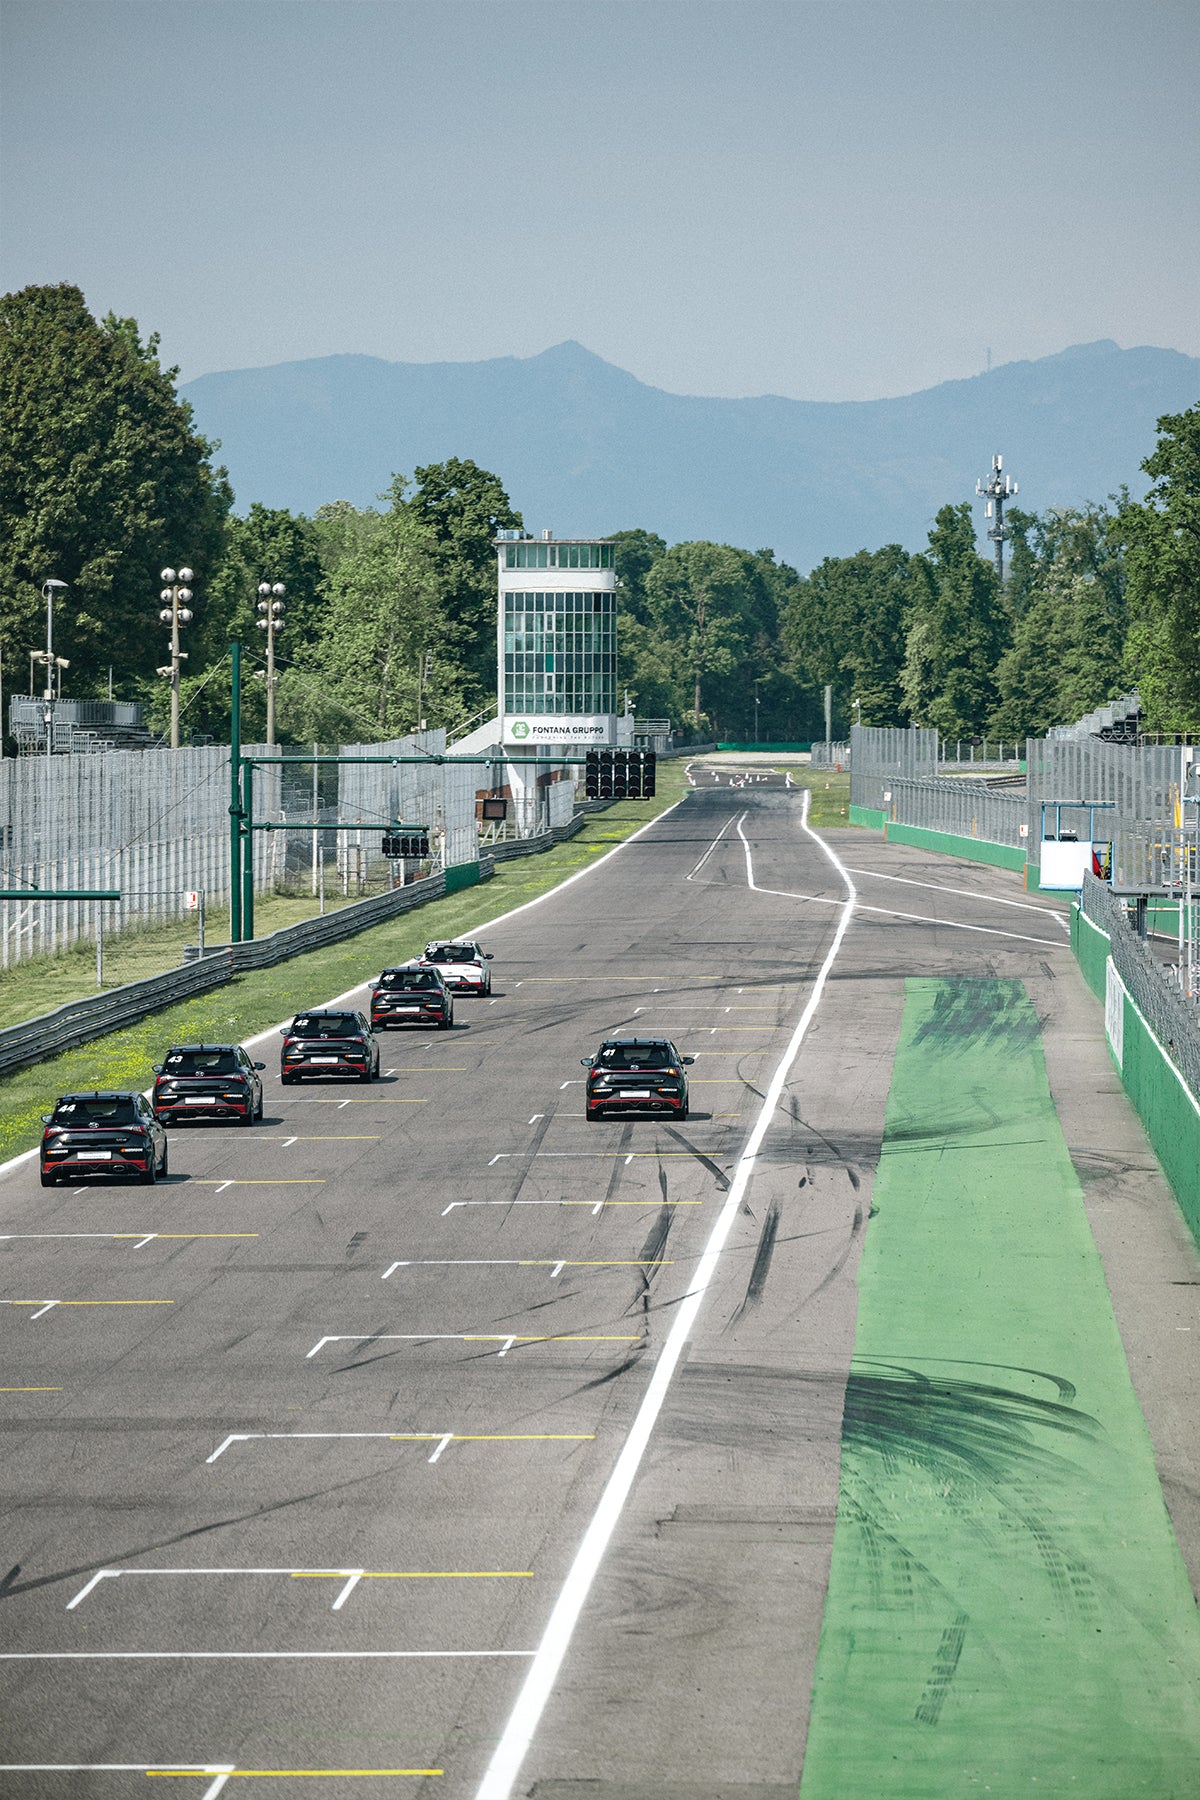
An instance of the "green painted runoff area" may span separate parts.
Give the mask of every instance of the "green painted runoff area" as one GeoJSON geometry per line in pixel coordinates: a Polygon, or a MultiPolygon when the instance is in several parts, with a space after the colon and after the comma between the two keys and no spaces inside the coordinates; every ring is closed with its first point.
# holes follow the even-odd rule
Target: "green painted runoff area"
{"type": "Polygon", "coordinates": [[[1200,1624],[1162,1494],[1080,1190],[1048,1087],[1037,1018],[1021,982],[987,980],[910,980],[888,1104],[884,1140],[861,1267],[857,1337],[844,1414],[839,1504],[800,1800],[960,1800],[968,1794],[1097,1800],[1195,1800],[1200,1790],[1200,1624]]]}

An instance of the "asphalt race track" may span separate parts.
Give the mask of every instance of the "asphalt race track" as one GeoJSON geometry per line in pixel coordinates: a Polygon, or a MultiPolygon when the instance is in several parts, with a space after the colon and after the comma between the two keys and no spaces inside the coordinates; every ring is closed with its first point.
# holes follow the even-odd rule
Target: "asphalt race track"
{"type": "MultiPolygon", "coordinates": [[[[436,1796],[449,1800],[790,1800],[798,1789],[837,1506],[842,1403],[856,1327],[856,1278],[908,976],[982,976],[1080,994],[1061,908],[997,885],[996,872],[889,848],[865,832],[807,833],[799,794],[774,776],[733,786],[700,771],[689,799],[585,874],[479,935],[495,954],[493,998],[457,1000],[455,1030],[385,1033],[380,1083],[278,1085],[278,1037],[255,1052],[268,1062],[264,1124],[174,1128],[167,1183],[42,1191],[29,1159],[0,1173],[3,1513],[0,1791],[16,1800],[103,1799],[240,1796],[270,1773],[269,1800],[436,1796]],[[584,1121],[580,1059],[606,1034],[665,1033],[694,1058],[690,1118],[584,1121]]],[[[1178,1401],[1155,1390],[1142,1398],[1154,1435],[1178,1401]]],[[[296,1009],[336,997],[297,992],[296,1009]]]]}

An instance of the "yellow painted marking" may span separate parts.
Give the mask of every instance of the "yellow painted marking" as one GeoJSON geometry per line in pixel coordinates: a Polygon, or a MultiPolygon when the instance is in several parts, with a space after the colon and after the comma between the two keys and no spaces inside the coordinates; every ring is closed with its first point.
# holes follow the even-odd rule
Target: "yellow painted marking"
{"type": "MultiPolygon", "coordinates": [[[[437,1768],[316,1769],[282,1769],[262,1770],[237,1768],[229,1773],[229,1779],[272,1777],[373,1777],[396,1776],[430,1777],[444,1775],[444,1770],[437,1768]]],[[[190,1777],[199,1776],[211,1779],[214,1773],[213,1769],[147,1769],[147,1777],[190,1777]]]]}
{"type": "MultiPolygon", "coordinates": [[[[309,1098],[299,1103],[306,1104],[392,1104],[415,1105],[428,1103],[427,1098],[403,1098],[387,1096],[347,1096],[339,1098],[335,1096],[323,1096],[318,1098],[309,1098]]],[[[295,1099],[289,1103],[296,1104],[295,1099]]]]}
{"type": "MultiPolygon", "coordinates": [[[[445,1433],[453,1442],[475,1441],[594,1441],[595,1434],[477,1434],[445,1433]]],[[[428,1441],[438,1435],[434,1433],[408,1434],[390,1434],[391,1441],[428,1441]]]]}
{"type": "MultiPolygon", "coordinates": [[[[650,1202],[643,1200],[607,1200],[603,1202],[605,1208],[623,1206],[637,1206],[644,1207],[648,1204],[656,1204],[674,1206],[693,1206],[704,1205],[702,1200],[677,1200],[669,1199],[664,1201],[650,1202]]],[[[564,1200],[557,1203],[563,1206],[586,1206],[593,1209],[598,1203],[593,1199],[577,1201],[564,1200]]]]}
{"type": "Polygon", "coordinates": [[[38,1392],[63,1391],[61,1387],[0,1387],[0,1392],[7,1393],[21,1393],[38,1392]]]}
{"type": "Polygon", "coordinates": [[[379,1141],[382,1134],[329,1134],[327,1135],[303,1136],[292,1135],[275,1137],[271,1136],[258,1138],[260,1142],[274,1142],[291,1144],[297,1142],[352,1141],[379,1141]]]}
{"type": "Polygon", "coordinates": [[[463,1334],[462,1341],[496,1341],[513,1343],[524,1342],[572,1341],[599,1342],[615,1341],[624,1342],[639,1341],[637,1334],[577,1335],[573,1334],[526,1335],[520,1334],[463,1334]]]}
{"type": "MultiPolygon", "coordinates": [[[[475,1571],[466,1570],[458,1571],[367,1571],[362,1572],[361,1579],[445,1579],[532,1578],[534,1572],[499,1570],[475,1571]]],[[[322,1571],[292,1571],[292,1579],[345,1579],[348,1571],[344,1570],[322,1571]]]]}
{"type": "Polygon", "coordinates": [[[191,1185],[235,1186],[254,1185],[325,1185],[325,1178],[283,1178],[273,1179],[267,1178],[246,1180],[231,1178],[219,1179],[215,1177],[195,1180],[191,1185]]]}
{"type": "MultiPolygon", "coordinates": [[[[67,1306],[91,1306],[95,1305],[132,1306],[167,1305],[174,1304],[173,1300],[165,1299],[143,1300],[60,1300],[53,1302],[54,1307],[67,1306]]],[[[7,1305],[41,1307],[51,1304],[45,1300],[6,1300],[0,1303],[7,1305]]]]}
{"type": "Polygon", "coordinates": [[[546,1259],[518,1259],[518,1266],[587,1267],[629,1266],[642,1267],[674,1266],[674,1260],[657,1260],[645,1262],[640,1259],[614,1259],[580,1260],[548,1258],[546,1259]]]}

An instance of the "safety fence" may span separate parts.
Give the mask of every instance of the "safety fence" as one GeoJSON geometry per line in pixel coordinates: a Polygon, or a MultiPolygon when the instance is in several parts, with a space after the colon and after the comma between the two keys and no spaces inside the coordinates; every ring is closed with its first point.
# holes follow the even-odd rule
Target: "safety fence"
{"type": "Polygon", "coordinates": [[[810,753],[810,766],[815,769],[835,769],[848,770],[851,762],[851,744],[846,741],[813,741],[810,753]]]}
{"type": "Polygon", "coordinates": [[[1104,1005],[1106,1036],[1125,1089],[1170,1180],[1194,1237],[1200,1242],[1200,1015],[1164,978],[1162,967],[1131,926],[1125,905],[1098,880],[1086,875],[1079,905],[1072,910],[1072,945],[1087,983],[1104,1005]]]}

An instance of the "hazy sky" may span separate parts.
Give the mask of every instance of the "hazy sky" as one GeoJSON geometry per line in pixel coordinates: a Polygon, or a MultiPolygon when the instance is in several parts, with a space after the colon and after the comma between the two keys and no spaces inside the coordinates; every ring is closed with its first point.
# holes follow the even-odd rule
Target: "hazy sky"
{"type": "Polygon", "coordinates": [[[1,0],[2,195],[0,281],[5,289],[66,280],[80,285],[94,314],[133,315],[187,380],[205,372],[350,351],[418,362],[530,355],[570,337],[657,387],[691,393],[853,400],[904,393],[1001,363],[1100,338],[1200,352],[1200,3],[1188,0],[586,0],[1,0]]]}

